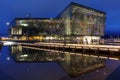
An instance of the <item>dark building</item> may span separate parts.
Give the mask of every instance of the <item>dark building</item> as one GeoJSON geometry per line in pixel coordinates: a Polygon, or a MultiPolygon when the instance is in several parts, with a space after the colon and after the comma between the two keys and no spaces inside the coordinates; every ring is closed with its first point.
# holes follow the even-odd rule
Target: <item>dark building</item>
{"type": "Polygon", "coordinates": [[[16,39],[21,39],[19,40],[26,39],[32,39],[30,40],[36,39],[41,41],[45,41],[49,40],[57,42],[63,42],[61,41],[71,42],[75,42],[83,44],[99,44],[100,37],[103,36],[104,36],[105,28],[105,24],[106,14],[104,12],[88,7],[72,2],[55,18],[17,18],[13,21],[14,25],[11,29],[11,36],[15,38],[16,39]]]}

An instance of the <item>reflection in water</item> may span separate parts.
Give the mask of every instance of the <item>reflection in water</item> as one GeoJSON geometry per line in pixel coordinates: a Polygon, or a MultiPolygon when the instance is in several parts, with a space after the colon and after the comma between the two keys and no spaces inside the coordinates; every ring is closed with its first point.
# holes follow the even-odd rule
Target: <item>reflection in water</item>
{"type": "Polygon", "coordinates": [[[66,56],[70,56],[65,58],[66,59],[65,62],[60,62],[60,64],[63,68],[63,69],[69,73],[69,75],[73,76],[77,76],[77,75],[85,73],[90,71],[93,70],[100,68],[105,66],[105,62],[104,59],[96,58],[88,56],[85,56],[77,54],[70,54],[72,55],[66,54],[66,56]]]}
{"type": "Polygon", "coordinates": [[[32,49],[24,48],[21,46],[11,46],[11,52],[14,57],[13,57],[16,61],[21,62],[19,61],[23,62],[21,61],[26,62],[30,61],[34,62],[38,62],[43,61],[44,62],[53,61],[51,62],[56,61],[60,61],[64,60],[64,53],[51,52],[42,50],[36,50],[32,49]]]}
{"type": "Polygon", "coordinates": [[[1,52],[1,48],[3,47],[3,45],[0,41],[0,50],[1,52]]]}
{"type": "Polygon", "coordinates": [[[105,66],[105,60],[100,58],[96,57],[87,56],[82,54],[65,52],[55,51],[52,50],[50,51],[40,49],[42,50],[38,50],[27,48],[20,46],[11,46],[11,52],[14,59],[18,62],[32,62],[30,61],[35,62],[56,62],[71,76],[75,76],[91,71],[105,66]]]}

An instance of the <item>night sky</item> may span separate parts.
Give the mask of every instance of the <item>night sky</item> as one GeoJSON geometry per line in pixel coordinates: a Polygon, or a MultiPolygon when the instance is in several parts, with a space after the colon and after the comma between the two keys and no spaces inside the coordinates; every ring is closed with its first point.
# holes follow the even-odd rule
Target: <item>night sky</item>
{"type": "Polygon", "coordinates": [[[31,13],[32,17],[35,18],[49,18],[56,17],[69,3],[74,2],[90,7],[103,11],[107,13],[106,18],[107,16],[106,23],[106,34],[116,34],[116,35],[120,34],[120,0],[0,0],[0,36],[7,36],[8,34],[8,28],[9,28],[6,24],[7,22],[11,22],[13,19],[18,17],[20,18],[24,18],[28,17],[28,14],[31,13]]]}

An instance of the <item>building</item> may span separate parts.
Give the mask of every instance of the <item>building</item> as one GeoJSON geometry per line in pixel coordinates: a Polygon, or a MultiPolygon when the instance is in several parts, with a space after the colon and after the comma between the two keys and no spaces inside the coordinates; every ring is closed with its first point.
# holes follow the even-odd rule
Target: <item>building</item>
{"type": "Polygon", "coordinates": [[[55,18],[17,18],[12,22],[13,26],[11,29],[11,37],[14,37],[15,39],[26,40],[26,39],[33,40],[33,39],[36,40],[36,39],[42,41],[59,42],[75,43],[84,44],[99,44],[100,37],[103,36],[104,36],[105,28],[106,13],[92,8],[88,7],[72,2],[55,18]]]}
{"type": "Polygon", "coordinates": [[[11,37],[14,37],[15,39],[26,40],[26,39],[33,40],[33,39],[35,40],[39,40],[43,41],[43,40],[45,41],[53,39],[53,37],[56,38],[54,37],[58,37],[58,35],[62,35],[64,34],[62,30],[62,27],[63,23],[56,19],[38,18],[16,18],[15,21],[15,27],[14,25],[11,29],[11,37]]]}

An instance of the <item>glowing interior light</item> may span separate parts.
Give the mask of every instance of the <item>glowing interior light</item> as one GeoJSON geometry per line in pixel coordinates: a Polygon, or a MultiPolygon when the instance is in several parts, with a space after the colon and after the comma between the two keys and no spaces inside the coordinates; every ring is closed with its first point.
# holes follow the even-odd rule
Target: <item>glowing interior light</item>
{"type": "Polygon", "coordinates": [[[28,24],[19,24],[22,26],[28,26],[28,24]]]}
{"type": "Polygon", "coordinates": [[[29,55],[25,54],[23,55],[20,56],[22,57],[27,57],[29,55]]]}
{"type": "Polygon", "coordinates": [[[3,45],[12,45],[16,44],[16,42],[8,41],[3,41],[3,45]]]}

